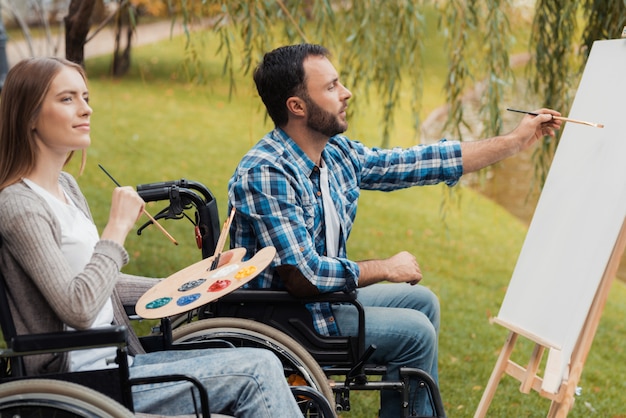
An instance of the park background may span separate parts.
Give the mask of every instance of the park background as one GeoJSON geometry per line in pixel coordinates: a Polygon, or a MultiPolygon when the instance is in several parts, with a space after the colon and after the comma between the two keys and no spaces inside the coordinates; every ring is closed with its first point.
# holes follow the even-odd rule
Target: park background
{"type": "MultiPolygon", "coordinates": [[[[438,293],[442,307],[442,326],[440,342],[440,386],[448,417],[472,417],[508,331],[488,321],[498,313],[539,193],[532,162],[533,149],[516,158],[507,160],[451,189],[444,186],[422,187],[390,193],[363,192],[357,219],[349,244],[350,258],[359,259],[388,256],[405,249],[416,255],[425,275],[422,283],[438,293]]],[[[201,69],[191,69],[185,55],[188,51],[188,37],[169,33],[170,25],[160,26],[161,41],[133,47],[131,68],[123,78],[111,77],[111,53],[89,54],[90,48],[110,34],[103,32],[85,47],[91,102],[94,112],[92,119],[92,144],[85,173],[78,178],[100,229],[107,221],[112,183],[96,166],[101,163],[121,183],[131,185],[184,178],[205,183],[216,196],[222,218],[226,211],[226,185],[240,157],[272,127],[253,88],[250,74],[240,69],[234,73],[235,91],[231,90],[230,78],[223,72],[223,57],[217,52],[219,40],[214,32],[197,29],[204,48],[199,49],[201,69]],[[192,76],[196,70],[204,74],[202,83],[192,76]]],[[[624,352],[620,340],[624,337],[623,302],[626,292],[622,281],[615,281],[580,383],[581,390],[570,417],[626,417],[621,395],[624,391],[624,352]]],[[[424,21],[429,35],[425,38],[423,123],[416,134],[408,102],[397,111],[390,138],[389,146],[409,146],[438,139],[445,121],[446,104],[443,89],[446,64],[442,38],[437,35],[438,9],[426,10],[424,21]]],[[[201,258],[195,244],[193,227],[188,221],[161,221],[181,244],[175,248],[156,228],[149,228],[140,236],[130,235],[126,246],[132,258],[125,272],[162,278],[201,258]]],[[[513,378],[503,378],[488,416],[544,416],[550,403],[534,394],[521,395],[513,378]]],[[[380,101],[357,94],[351,100],[359,109],[350,116],[348,135],[374,147],[381,143],[380,101]]],[[[527,61],[524,39],[531,27],[530,17],[521,12],[515,23],[521,37],[512,59],[517,59],[518,78],[505,98],[512,107],[533,108],[541,99],[528,94],[522,74],[527,61]]],[[[376,394],[353,394],[353,411],[341,415],[348,417],[375,416],[376,394]]],[[[477,114],[483,87],[479,80],[464,93],[466,110],[477,114]]],[[[480,133],[480,119],[470,117],[475,123],[466,130],[466,141],[480,133]]],[[[518,343],[519,361],[524,364],[533,347],[518,343]]],[[[504,115],[504,130],[512,129],[519,120],[519,115],[504,115]]],[[[68,170],[77,176],[77,160],[68,165],[68,170]]],[[[146,208],[153,214],[163,207],[152,203],[146,208]]],[[[137,28],[137,35],[141,41],[141,30],[148,23],[137,28]]]]}

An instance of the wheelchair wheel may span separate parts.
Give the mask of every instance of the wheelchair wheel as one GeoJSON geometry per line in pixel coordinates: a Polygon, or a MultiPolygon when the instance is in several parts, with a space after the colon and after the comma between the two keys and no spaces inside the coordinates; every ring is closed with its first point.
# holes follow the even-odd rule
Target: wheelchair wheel
{"type": "Polygon", "coordinates": [[[112,399],[87,387],[64,381],[49,379],[27,379],[0,384],[0,418],[37,418],[41,417],[52,418],[133,418],[134,414],[126,408],[112,399]]]}
{"type": "Polygon", "coordinates": [[[220,340],[227,341],[237,347],[255,347],[268,349],[278,356],[283,364],[286,376],[292,385],[304,385],[312,387],[321,393],[334,408],[335,402],[333,393],[328,383],[328,379],[319,365],[310,354],[296,341],[282,332],[265,324],[245,319],[224,317],[218,318],[203,319],[180,326],[172,331],[173,344],[206,340],[220,340]]]}

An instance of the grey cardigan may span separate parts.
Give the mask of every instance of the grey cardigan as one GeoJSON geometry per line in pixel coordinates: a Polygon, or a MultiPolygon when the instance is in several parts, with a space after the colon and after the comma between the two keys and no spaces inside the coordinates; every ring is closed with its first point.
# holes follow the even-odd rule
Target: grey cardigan
{"type": "MultiPolygon", "coordinates": [[[[91,260],[80,274],[73,276],[61,250],[61,232],[58,220],[45,200],[23,182],[19,182],[0,191],[0,235],[3,241],[0,250],[0,267],[7,283],[9,303],[18,334],[27,334],[62,331],[65,324],[76,329],[88,329],[108,298],[112,297],[113,302],[115,323],[127,325],[129,330],[129,350],[131,354],[143,353],[139,340],[131,327],[123,308],[124,305],[133,305],[144,292],[157,283],[154,279],[128,275],[119,271],[128,261],[128,254],[122,246],[110,240],[100,240],[96,245],[91,260]]],[[[68,355],[60,354],[33,356],[26,359],[27,374],[38,374],[68,370],[68,355]]],[[[77,206],[92,220],[89,207],[74,178],[64,171],[60,177],[60,184],[77,206]]]]}

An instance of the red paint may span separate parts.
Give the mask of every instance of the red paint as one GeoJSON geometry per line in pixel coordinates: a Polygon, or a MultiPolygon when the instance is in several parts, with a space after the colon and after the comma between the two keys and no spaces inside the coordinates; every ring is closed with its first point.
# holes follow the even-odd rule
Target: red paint
{"type": "Polygon", "coordinates": [[[215,282],[210,286],[209,287],[207,291],[210,292],[216,292],[222,290],[226,288],[230,285],[231,281],[226,279],[224,280],[218,280],[215,282]]]}

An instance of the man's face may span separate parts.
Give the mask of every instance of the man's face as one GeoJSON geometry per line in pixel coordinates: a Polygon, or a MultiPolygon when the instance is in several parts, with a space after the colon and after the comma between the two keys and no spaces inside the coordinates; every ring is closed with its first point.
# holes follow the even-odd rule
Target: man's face
{"type": "Polygon", "coordinates": [[[306,88],[307,92],[301,99],[305,102],[308,127],[329,137],[345,132],[348,126],[346,115],[347,101],[353,94],[339,82],[337,71],[326,57],[310,56],[303,63],[306,76],[306,88]]]}

